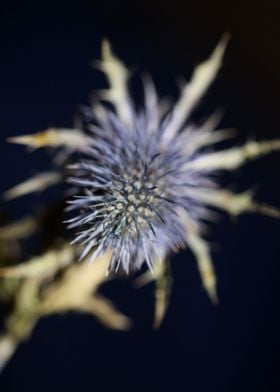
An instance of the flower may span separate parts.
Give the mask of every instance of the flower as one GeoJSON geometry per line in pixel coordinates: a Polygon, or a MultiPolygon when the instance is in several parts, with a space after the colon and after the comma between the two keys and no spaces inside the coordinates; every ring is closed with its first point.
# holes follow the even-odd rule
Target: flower
{"type": "MultiPolygon", "coordinates": [[[[173,106],[159,99],[151,78],[147,76],[143,79],[144,97],[143,108],[136,107],[128,90],[129,72],[125,66],[113,53],[108,40],[102,42],[102,61],[95,61],[94,65],[102,70],[108,78],[109,88],[99,92],[91,107],[85,108],[81,126],[74,129],[62,128],[51,128],[33,135],[24,135],[13,137],[8,140],[34,148],[49,147],[62,149],[54,161],[63,167],[61,171],[44,172],[10,189],[5,195],[7,200],[52,186],[63,179],[65,158],[76,159],[77,153],[80,158],[71,166],[72,172],[68,179],[74,185],[73,196],[69,203],[68,210],[74,210],[77,215],[67,221],[69,227],[75,229],[76,236],[72,243],[83,244],[78,247],[81,258],[94,260],[104,253],[110,258],[109,271],[121,269],[128,272],[139,269],[145,261],[149,268],[141,282],[151,281],[151,271],[160,291],[164,280],[168,254],[186,246],[194,253],[204,287],[213,302],[217,302],[216,281],[209,245],[204,236],[204,230],[209,220],[213,220],[213,208],[223,210],[234,216],[244,213],[260,213],[279,218],[279,210],[268,205],[255,202],[252,189],[238,194],[222,187],[217,180],[218,171],[232,171],[250,161],[280,149],[280,140],[249,141],[237,147],[220,149],[218,143],[234,135],[230,130],[217,130],[220,116],[214,115],[198,126],[190,122],[190,115],[214,79],[220,67],[229,36],[225,33],[208,59],[196,67],[189,82],[183,86],[178,100],[173,106]]],[[[159,315],[161,320],[164,306],[159,305],[159,315]]],[[[160,293],[157,298],[165,297],[160,293]]]]}
{"type": "Polygon", "coordinates": [[[149,115],[146,111],[142,116],[133,112],[133,127],[127,127],[112,113],[108,111],[106,115],[107,124],[103,124],[104,129],[91,125],[92,136],[89,141],[88,156],[75,165],[76,176],[68,180],[82,189],[83,194],[77,196],[70,202],[71,206],[81,211],[79,215],[72,219],[69,227],[83,227],[73,242],[82,242],[85,246],[81,258],[85,257],[93,248],[92,259],[108,250],[112,251],[111,268],[117,270],[121,266],[127,272],[131,269],[139,269],[144,262],[152,269],[155,261],[160,260],[171,250],[185,245],[185,238],[192,225],[195,229],[200,216],[205,212],[203,206],[191,197],[192,188],[213,186],[213,181],[202,171],[188,170],[187,165],[192,159],[193,153],[187,153],[185,146],[186,133],[177,136],[170,142],[163,142],[164,122],[155,128],[151,127],[149,115]]]}
{"type": "Polygon", "coordinates": [[[69,228],[76,228],[78,232],[73,243],[80,243],[84,246],[81,259],[91,252],[91,261],[107,251],[111,252],[110,270],[117,271],[120,267],[127,272],[138,269],[146,262],[150,270],[154,269],[154,264],[165,259],[168,254],[188,245],[197,255],[199,268],[210,296],[215,300],[215,276],[209,254],[208,246],[202,236],[202,221],[211,219],[211,207],[219,207],[235,214],[252,210],[258,210],[273,215],[277,214],[276,210],[254,204],[250,192],[239,195],[220,189],[214,175],[218,169],[233,169],[239,166],[247,159],[253,158],[279,147],[279,142],[248,142],[245,146],[216,152],[209,152],[206,148],[231,136],[231,132],[214,130],[218,123],[218,116],[212,116],[198,127],[188,122],[189,115],[213,80],[220,66],[228,38],[226,34],[215,49],[209,59],[197,67],[190,82],[185,86],[177,103],[172,107],[166,106],[159,100],[153,84],[149,76],[144,79],[144,106],[140,109],[136,108],[128,92],[127,85],[129,73],[125,66],[113,55],[109,42],[105,40],[102,47],[103,60],[95,64],[105,72],[109,80],[110,89],[101,91],[99,99],[87,113],[88,120],[86,126],[89,133],[87,146],[80,161],[71,167],[74,173],[68,180],[81,190],[70,202],[69,210],[78,210],[78,215],[68,221],[69,228]],[[113,104],[113,109],[101,104],[101,100],[106,100],[113,104]]]}

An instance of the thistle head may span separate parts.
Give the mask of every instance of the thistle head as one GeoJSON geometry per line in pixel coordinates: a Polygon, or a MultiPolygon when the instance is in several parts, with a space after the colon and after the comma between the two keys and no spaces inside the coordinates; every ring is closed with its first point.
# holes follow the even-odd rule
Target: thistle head
{"type": "Polygon", "coordinates": [[[121,122],[116,129],[116,117],[110,124],[110,128],[100,134],[94,125],[90,127],[93,133],[89,141],[90,146],[86,157],[74,166],[76,175],[68,180],[81,189],[81,194],[77,196],[70,202],[71,208],[78,209],[81,213],[70,222],[70,227],[81,227],[82,231],[77,236],[74,242],[81,242],[85,247],[81,257],[85,257],[91,251],[93,259],[99,254],[108,250],[112,252],[111,268],[118,269],[120,265],[126,271],[139,268],[145,261],[152,270],[154,261],[162,259],[167,252],[184,244],[185,230],[178,215],[180,203],[179,199],[182,186],[180,167],[183,162],[179,148],[170,148],[166,151],[160,151],[158,140],[149,138],[142,125],[138,124],[138,118],[136,114],[135,121],[135,127],[128,132],[125,128],[121,129],[121,122]],[[142,134],[141,139],[138,138],[140,130],[142,134]]]}
{"type": "MultiPolygon", "coordinates": [[[[88,134],[88,142],[83,155],[79,162],[73,166],[74,174],[68,180],[79,188],[79,193],[70,202],[70,209],[78,210],[78,215],[68,221],[70,228],[76,228],[78,232],[73,242],[81,243],[84,247],[81,258],[91,253],[91,260],[106,251],[112,252],[110,268],[116,270],[121,266],[124,271],[140,268],[145,261],[151,270],[155,261],[162,260],[169,252],[185,246],[189,230],[197,231],[199,227],[199,219],[206,211],[203,205],[192,196],[193,189],[213,186],[214,182],[206,175],[207,170],[200,171],[189,169],[188,165],[196,156],[200,146],[204,143],[213,127],[213,121],[208,121],[201,130],[185,124],[188,113],[199,98],[195,92],[202,87],[196,81],[189,102],[185,100],[184,93],[176,106],[166,108],[158,98],[151,79],[145,80],[144,87],[145,96],[143,108],[136,109],[127,90],[128,73],[125,67],[112,53],[108,42],[103,43],[103,61],[98,64],[107,75],[111,89],[100,94],[101,98],[109,100],[115,108],[110,109],[97,101],[87,113],[87,120],[85,124],[88,134]]],[[[218,68],[217,58],[222,43],[213,52],[211,66],[218,68]]]]}

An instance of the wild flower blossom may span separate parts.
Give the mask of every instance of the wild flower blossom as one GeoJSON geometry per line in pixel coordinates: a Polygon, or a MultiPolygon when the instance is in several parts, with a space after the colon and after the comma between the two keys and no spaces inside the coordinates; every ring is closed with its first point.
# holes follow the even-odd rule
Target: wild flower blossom
{"type": "Polygon", "coordinates": [[[274,216],[280,214],[274,208],[254,203],[250,192],[235,195],[229,191],[220,189],[214,175],[220,169],[232,170],[244,163],[246,159],[253,159],[274,149],[279,149],[280,141],[256,142],[248,142],[243,146],[215,152],[209,152],[206,147],[213,145],[231,136],[229,131],[215,130],[218,123],[218,116],[213,116],[198,127],[188,122],[189,115],[213,80],[220,66],[228,36],[224,36],[208,60],[197,67],[190,82],[185,86],[177,103],[172,107],[167,107],[159,100],[151,79],[147,77],[144,80],[144,108],[136,108],[128,91],[127,84],[129,76],[128,70],[112,52],[108,42],[104,40],[102,49],[103,61],[95,63],[107,74],[110,85],[110,89],[100,92],[99,101],[94,103],[88,117],[86,127],[89,134],[82,158],[72,166],[73,174],[68,180],[78,187],[80,193],[70,201],[70,210],[78,210],[78,215],[68,221],[69,228],[75,228],[78,232],[73,242],[83,244],[82,258],[91,253],[91,261],[107,251],[111,252],[110,270],[118,270],[120,266],[126,272],[140,268],[145,261],[151,270],[157,262],[164,260],[171,251],[175,251],[188,245],[196,254],[204,285],[213,301],[216,299],[215,276],[212,266],[208,246],[202,236],[202,222],[211,218],[211,207],[217,207],[236,214],[246,211],[257,211],[267,213],[274,216]],[[113,109],[101,104],[102,99],[108,101],[113,105],[113,109]]]}
{"type": "MultiPolygon", "coordinates": [[[[279,218],[280,212],[275,208],[254,201],[252,189],[235,195],[231,190],[222,188],[217,180],[217,173],[222,170],[234,170],[251,160],[280,149],[280,140],[248,141],[242,146],[220,149],[211,147],[232,136],[232,131],[216,129],[220,120],[215,114],[198,126],[190,122],[190,115],[214,79],[221,65],[229,35],[224,35],[208,59],[196,67],[190,80],[181,90],[178,101],[172,106],[159,98],[151,78],[147,76],[143,79],[144,93],[143,107],[136,106],[128,89],[130,75],[128,69],[114,54],[107,39],[102,42],[102,59],[93,64],[104,72],[109,81],[109,89],[98,91],[97,98],[85,112],[81,127],[57,129],[52,128],[34,135],[26,135],[10,138],[10,141],[27,145],[33,148],[49,146],[53,148],[63,147],[58,159],[60,163],[76,151],[81,158],[71,166],[72,173],[68,180],[76,187],[67,209],[77,211],[75,216],[68,220],[68,226],[76,231],[74,242],[82,245],[81,258],[94,259],[106,252],[110,257],[110,270],[116,271],[120,268],[127,272],[138,269],[146,262],[155,279],[162,275],[166,259],[170,253],[186,246],[194,253],[204,287],[213,302],[217,300],[215,275],[208,243],[203,234],[208,221],[213,219],[212,208],[221,209],[234,216],[248,212],[257,212],[279,218]]],[[[61,181],[63,175],[57,171],[43,173],[12,188],[5,195],[9,199],[50,186],[61,181]]]]}
{"type": "Polygon", "coordinates": [[[236,194],[220,186],[217,175],[220,170],[234,170],[248,161],[280,149],[280,140],[260,141],[250,141],[238,147],[232,147],[219,150],[217,144],[233,135],[231,131],[216,129],[219,119],[215,114],[198,126],[190,123],[190,114],[214,79],[220,67],[228,37],[224,36],[209,58],[195,69],[190,81],[183,87],[178,102],[173,106],[159,99],[152,81],[147,75],[144,79],[144,100],[142,109],[136,106],[128,92],[129,71],[113,53],[107,40],[102,44],[102,61],[94,63],[108,76],[109,88],[100,92],[96,101],[85,111],[82,126],[61,129],[51,128],[35,134],[12,137],[9,141],[26,145],[31,149],[44,147],[61,148],[60,154],[55,154],[56,169],[40,173],[8,190],[4,196],[9,200],[34,192],[41,191],[64,180],[66,158],[73,160],[81,156],[72,166],[72,174],[68,179],[75,187],[68,209],[77,214],[68,221],[68,226],[77,231],[74,242],[83,246],[69,246],[68,239],[62,239],[53,229],[52,219],[47,223],[46,218],[53,215],[52,207],[42,214],[29,216],[1,227],[0,236],[4,251],[8,264],[0,268],[1,292],[14,305],[5,322],[6,330],[0,337],[0,372],[21,342],[27,338],[39,319],[45,315],[72,310],[93,314],[104,324],[112,328],[124,330],[131,327],[131,321],[98,292],[98,287],[107,280],[106,271],[122,269],[127,272],[138,269],[146,262],[149,268],[133,282],[138,287],[155,279],[155,300],[154,327],[158,328],[163,320],[168,305],[172,280],[168,266],[168,254],[186,246],[194,253],[204,288],[213,302],[217,302],[216,279],[208,243],[205,239],[204,231],[208,221],[214,219],[212,208],[221,209],[235,216],[245,212],[257,212],[280,218],[280,212],[275,208],[253,201],[253,194],[251,190],[236,194]],[[39,255],[24,262],[10,266],[9,262],[15,257],[12,250],[19,247],[18,240],[32,236],[41,226],[52,232],[54,245],[39,255]],[[85,263],[75,263],[79,254],[85,263]],[[89,260],[96,261],[89,265],[89,260]]]}

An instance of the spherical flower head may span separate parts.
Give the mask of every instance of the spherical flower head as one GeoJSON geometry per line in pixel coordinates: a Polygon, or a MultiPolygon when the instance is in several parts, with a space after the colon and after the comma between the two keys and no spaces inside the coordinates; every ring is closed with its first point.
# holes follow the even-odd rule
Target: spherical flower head
{"type": "Polygon", "coordinates": [[[91,136],[88,158],[84,158],[75,168],[80,174],[76,177],[70,179],[74,184],[80,186],[84,194],[75,197],[71,204],[80,209],[81,214],[71,223],[71,227],[82,227],[82,231],[75,240],[86,245],[82,257],[86,256],[93,248],[92,258],[107,250],[112,252],[111,268],[118,269],[120,264],[125,271],[135,268],[139,269],[145,260],[151,270],[155,260],[162,259],[166,253],[185,244],[185,227],[182,223],[181,210],[185,209],[191,213],[195,219],[199,212],[195,202],[189,198],[187,192],[187,188],[202,185],[209,181],[198,174],[183,170],[186,162],[180,139],[166,145],[160,143],[161,132],[160,128],[150,133],[147,132],[147,118],[135,115],[133,127],[129,130],[112,113],[108,113],[108,125],[105,131],[92,126],[93,136],[91,136]]]}

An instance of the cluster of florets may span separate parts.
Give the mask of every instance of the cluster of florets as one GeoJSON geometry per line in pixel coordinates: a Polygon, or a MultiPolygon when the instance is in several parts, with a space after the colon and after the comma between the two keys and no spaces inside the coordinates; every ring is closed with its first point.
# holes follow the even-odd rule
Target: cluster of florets
{"type": "MultiPolygon", "coordinates": [[[[85,257],[93,248],[92,259],[107,250],[112,251],[111,268],[118,269],[120,265],[127,271],[131,268],[140,268],[145,261],[152,270],[154,261],[161,259],[169,250],[184,246],[185,240],[185,228],[182,223],[181,209],[191,210],[193,217],[197,211],[195,203],[188,195],[187,188],[201,185],[202,181],[197,174],[191,171],[184,171],[184,165],[188,159],[184,157],[178,143],[164,151],[159,152],[159,140],[148,137],[145,126],[141,129],[135,116],[135,128],[129,132],[122,128],[120,123],[116,126],[116,120],[109,122],[111,131],[101,131],[95,126],[90,126],[92,134],[89,141],[90,145],[86,157],[80,163],[75,165],[76,177],[68,179],[75,185],[79,186],[83,193],[72,200],[70,209],[78,209],[82,212],[71,220],[69,227],[81,227],[82,231],[77,236],[74,242],[81,242],[85,247],[81,257],[85,257]],[[141,138],[137,137],[141,131],[141,138]]],[[[108,118],[112,117],[112,113],[108,112],[108,118]]]]}

